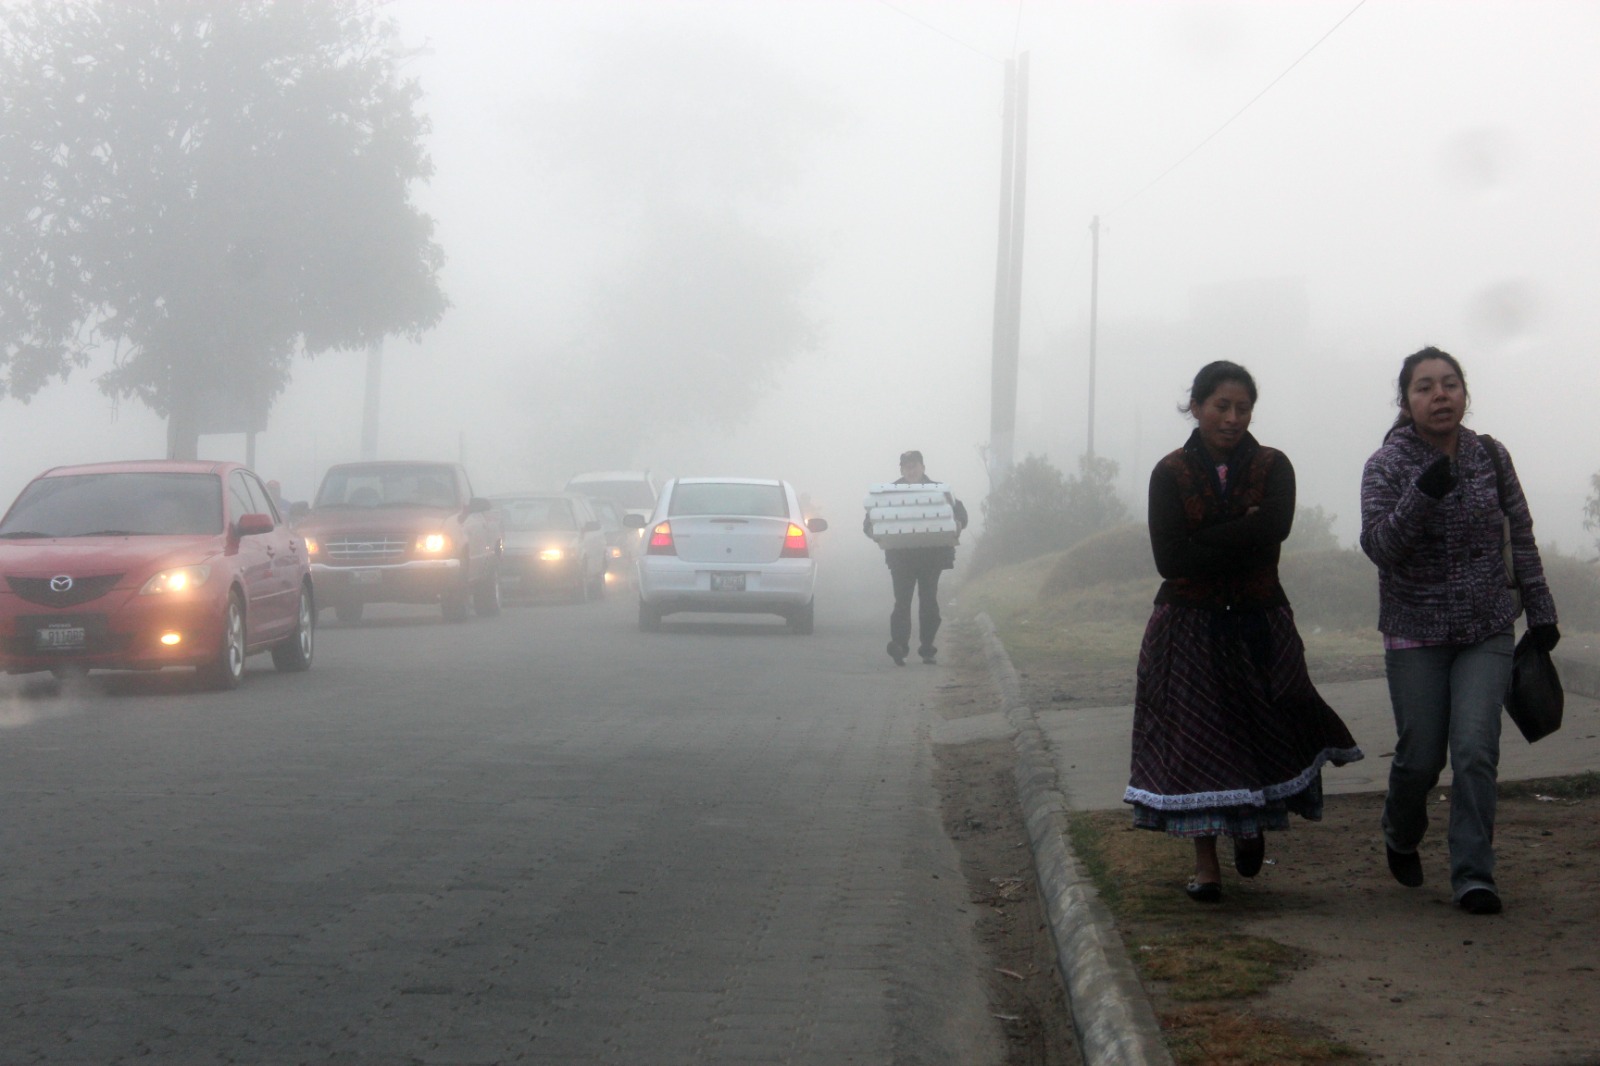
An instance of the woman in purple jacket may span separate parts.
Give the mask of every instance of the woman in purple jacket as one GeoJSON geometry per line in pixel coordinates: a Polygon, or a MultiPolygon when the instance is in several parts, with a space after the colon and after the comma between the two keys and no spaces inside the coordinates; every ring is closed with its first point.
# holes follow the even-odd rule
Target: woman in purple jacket
{"type": "Polygon", "coordinates": [[[1380,628],[1397,737],[1382,820],[1389,869],[1402,886],[1419,887],[1425,878],[1417,850],[1428,823],[1427,802],[1448,757],[1453,773],[1448,835],[1453,900],[1470,914],[1498,914],[1502,906],[1494,878],[1493,840],[1502,703],[1511,676],[1513,622],[1519,610],[1506,578],[1502,547],[1503,516],[1509,517],[1514,566],[1532,640],[1548,651],[1559,639],[1556,613],[1533,534],[1532,519],[1509,454],[1502,444],[1461,425],[1470,398],[1462,369],[1455,357],[1430,346],[1405,358],[1398,379],[1399,414],[1382,447],[1368,459],[1363,473],[1361,547],[1379,568],[1380,628]]]}

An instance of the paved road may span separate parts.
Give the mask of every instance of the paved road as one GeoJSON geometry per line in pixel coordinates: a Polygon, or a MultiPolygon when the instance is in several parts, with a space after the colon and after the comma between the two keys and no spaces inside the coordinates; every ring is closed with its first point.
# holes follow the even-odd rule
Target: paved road
{"type": "Polygon", "coordinates": [[[0,679],[0,1004],[4,1063],[820,1063],[998,1062],[1002,1046],[984,999],[963,882],[930,786],[929,706],[941,671],[891,667],[880,646],[888,579],[868,612],[819,597],[817,635],[793,638],[778,625],[669,623],[661,634],[639,634],[625,597],[587,605],[510,608],[503,617],[447,626],[420,609],[375,609],[364,627],[323,626],[312,673],[278,676],[261,656],[236,694],[196,693],[185,675],[96,675],[59,696],[21,678],[0,679]]]}

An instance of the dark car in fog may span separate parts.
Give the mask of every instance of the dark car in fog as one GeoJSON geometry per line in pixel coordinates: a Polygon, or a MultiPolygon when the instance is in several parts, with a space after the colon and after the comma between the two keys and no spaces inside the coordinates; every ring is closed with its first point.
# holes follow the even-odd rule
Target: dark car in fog
{"type": "Polygon", "coordinates": [[[609,551],[600,521],[587,497],[574,493],[518,493],[493,497],[504,535],[504,555],[500,571],[503,596],[529,598],[557,592],[579,603],[603,594],[609,551]]]}
{"type": "Polygon", "coordinates": [[[628,528],[624,523],[626,514],[625,510],[609,498],[591,496],[587,499],[601,524],[601,531],[607,546],[607,565],[605,580],[608,586],[625,584],[631,581],[640,538],[638,530],[628,528]]]}

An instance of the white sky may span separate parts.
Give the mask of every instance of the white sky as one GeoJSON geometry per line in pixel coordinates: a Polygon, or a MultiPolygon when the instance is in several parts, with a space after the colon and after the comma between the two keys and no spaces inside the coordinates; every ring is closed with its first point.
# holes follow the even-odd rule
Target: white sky
{"type": "MultiPolygon", "coordinates": [[[[418,197],[437,219],[454,311],[422,343],[387,346],[380,451],[386,456],[464,456],[483,492],[558,483],[570,472],[544,461],[540,424],[561,398],[532,386],[572,332],[604,235],[586,231],[573,188],[530,139],[526,113],[572,101],[603,57],[646,49],[707,49],[776,70],[810,90],[839,120],[805,150],[791,186],[769,203],[764,224],[800,240],[820,264],[809,302],[823,330],[820,349],[794,363],[736,431],[668,427],[635,463],[664,473],[786,476],[849,525],[867,484],[894,477],[897,452],[920,446],[933,474],[951,480],[976,514],[987,484],[978,448],[987,440],[1003,59],[1026,50],[1032,72],[1018,457],[1040,451],[1069,473],[1086,445],[1090,220],[1102,216],[1096,450],[1122,464],[1121,487],[1138,513],[1149,467],[1190,429],[1175,410],[1200,364],[1230,354],[1253,369],[1261,388],[1256,436],[1287,451],[1300,473],[1300,502],[1337,512],[1343,541],[1355,538],[1360,467],[1391,420],[1393,379],[1404,354],[1433,343],[1462,359],[1475,398],[1470,424],[1506,441],[1528,486],[1542,543],[1594,552],[1579,513],[1600,459],[1600,300],[1600,4],[1589,2],[1440,3],[1370,0],[1257,102],[1154,187],[1148,184],[1213,133],[1355,7],[1355,2],[1096,3],[743,0],[727,3],[408,0],[390,6],[408,42],[430,47],[408,67],[422,82],[437,175],[418,197]],[[1248,302],[1236,333],[1218,329],[1201,286],[1302,285],[1310,311],[1305,329],[1275,327],[1248,302]]],[[[135,403],[113,408],[82,374],[25,405],[5,400],[0,497],[51,463],[162,453],[163,427],[135,403]]],[[[328,463],[358,455],[363,357],[331,353],[301,367],[258,444],[258,468],[304,498],[328,463]]],[[[205,454],[241,457],[241,437],[208,437],[205,454]]]]}

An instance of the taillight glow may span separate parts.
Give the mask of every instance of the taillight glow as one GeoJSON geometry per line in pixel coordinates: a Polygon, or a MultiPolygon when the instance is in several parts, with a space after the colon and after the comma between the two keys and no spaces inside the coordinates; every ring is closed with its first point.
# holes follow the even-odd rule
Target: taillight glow
{"type": "Polygon", "coordinates": [[[809,552],[805,530],[797,524],[789,523],[781,555],[786,558],[803,558],[809,556],[809,552]]]}
{"type": "Polygon", "coordinates": [[[676,555],[676,550],[669,523],[664,521],[655,526],[651,531],[646,554],[653,555],[676,555]]]}

